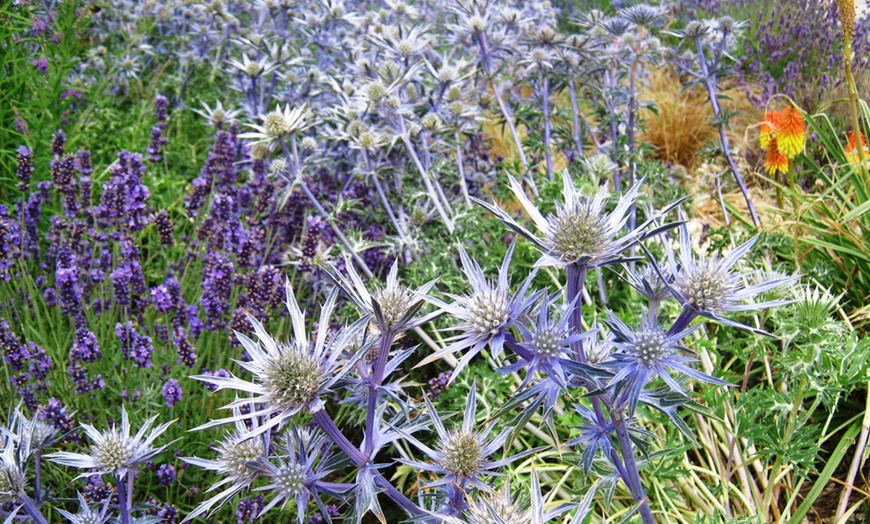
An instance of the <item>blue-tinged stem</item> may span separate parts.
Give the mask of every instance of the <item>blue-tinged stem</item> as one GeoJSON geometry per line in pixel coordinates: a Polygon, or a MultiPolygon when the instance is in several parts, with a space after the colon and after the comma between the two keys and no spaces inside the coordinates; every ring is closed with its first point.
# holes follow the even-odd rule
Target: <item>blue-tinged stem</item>
{"type": "Polygon", "coordinates": [[[24,493],[19,493],[19,500],[22,504],[22,506],[27,514],[29,516],[38,524],[48,524],[48,521],[44,515],[40,511],[33,500],[24,493]]]}
{"type": "MultiPolygon", "coordinates": [[[[378,470],[374,470],[373,476],[376,485],[383,489],[385,494],[412,516],[422,516],[424,513],[417,505],[391,484],[378,470]]],[[[425,522],[432,522],[432,519],[429,519],[425,522]]]]}
{"type": "Polygon", "coordinates": [[[578,161],[584,157],[583,152],[583,141],[579,113],[579,109],[577,99],[576,91],[573,80],[569,80],[569,93],[573,116],[573,121],[574,127],[573,132],[575,143],[577,158],[578,161]]]}
{"type": "MultiPolygon", "coordinates": [[[[345,236],[337,226],[331,217],[320,204],[313,194],[299,171],[298,156],[298,151],[295,155],[291,155],[285,140],[279,140],[286,159],[293,166],[293,172],[294,180],[297,182],[312,205],[318,213],[330,226],[332,230],[343,246],[350,254],[360,267],[367,277],[371,278],[373,274],[371,270],[365,262],[353,248],[345,236]]],[[[295,135],[292,140],[294,151],[296,150],[295,135]]]]}
{"type": "MultiPolygon", "coordinates": [[[[121,524],[131,524],[130,509],[127,504],[127,497],[126,493],[127,491],[124,480],[120,477],[116,475],[113,475],[118,492],[118,504],[120,512],[120,520],[121,524]]],[[[126,475],[132,475],[129,470],[126,475]]]]}
{"type": "Polygon", "coordinates": [[[40,500],[41,496],[41,449],[36,449],[34,455],[34,469],[35,473],[34,486],[34,498],[37,502],[40,500]]]}
{"type": "Polygon", "coordinates": [[[700,38],[695,38],[695,42],[699,61],[706,88],[708,92],[708,97],[712,106],[718,130],[723,151],[730,169],[743,195],[748,207],[754,225],[758,227],[760,224],[755,207],[750,197],[745,183],[738,169],[731,153],[722,117],[722,112],[718,101],[715,74],[710,72],[703,49],[703,45],[700,38]]]}
{"type": "Polygon", "coordinates": [[[697,315],[697,312],[692,307],[685,307],[678,318],[668,330],[667,335],[670,336],[680,333],[687,328],[697,315]]]}
{"type": "Polygon", "coordinates": [[[465,505],[465,500],[463,486],[462,484],[455,482],[451,485],[450,500],[450,504],[455,510],[456,514],[461,515],[465,505]]]}
{"type": "MultiPolygon", "coordinates": [[[[582,295],[586,273],[586,269],[585,265],[569,264],[566,267],[567,279],[567,303],[572,305],[569,322],[572,329],[575,334],[579,334],[583,332],[582,325],[582,295]]],[[[576,340],[571,345],[571,349],[574,356],[578,361],[584,364],[588,361],[584,350],[582,340],[576,340]]]]}
{"type": "Polygon", "coordinates": [[[387,331],[380,337],[378,352],[373,363],[373,372],[369,382],[369,393],[365,432],[365,454],[373,460],[374,446],[374,438],[377,427],[380,423],[376,418],[377,407],[379,394],[379,389],[383,382],[386,365],[394,337],[393,332],[387,331]]]}
{"type": "Polygon", "coordinates": [[[331,439],[349,458],[357,468],[364,468],[369,462],[369,458],[348,440],[334,422],[328,413],[323,408],[311,414],[318,425],[331,439]]]}
{"type": "Polygon", "coordinates": [[[645,494],[641,481],[637,463],[634,456],[634,452],[626,422],[620,411],[616,410],[611,413],[611,418],[613,422],[618,441],[620,445],[624,466],[629,479],[628,486],[633,498],[640,506],[640,513],[644,524],[654,524],[655,520],[645,494]]]}

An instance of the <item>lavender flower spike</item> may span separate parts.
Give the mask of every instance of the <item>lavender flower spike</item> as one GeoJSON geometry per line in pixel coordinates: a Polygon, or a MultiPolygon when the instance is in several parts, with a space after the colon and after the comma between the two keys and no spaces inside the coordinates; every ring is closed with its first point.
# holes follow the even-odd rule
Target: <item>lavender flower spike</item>
{"type": "Polygon", "coordinates": [[[453,329],[462,332],[447,340],[450,344],[426,357],[415,368],[435,361],[448,355],[467,349],[466,354],[461,358],[452,374],[451,382],[470,361],[488,345],[493,355],[498,356],[502,351],[510,326],[515,324],[539,298],[543,292],[537,292],[526,298],[527,291],[535,274],[534,270],[512,297],[510,291],[509,270],[515,242],[513,242],[507,252],[499,271],[498,279],[494,284],[488,280],[477,262],[471,259],[460,245],[460,254],[464,273],[468,278],[472,287],[471,294],[464,296],[447,295],[454,299],[454,303],[448,304],[434,298],[428,299],[448,313],[463,321],[453,329]]]}
{"type": "MultiPolygon", "coordinates": [[[[305,327],[305,317],[298,305],[291,285],[287,280],[286,287],[287,305],[293,325],[293,339],[286,344],[278,342],[269,335],[262,324],[253,317],[249,317],[258,338],[258,343],[240,333],[235,332],[251,359],[249,362],[235,361],[253,375],[250,382],[234,376],[226,377],[202,375],[192,377],[220,388],[242,391],[250,396],[230,403],[225,409],[246,405],[250,407],[250,413],[211,421],[196,428],[200,430],[247,418],[262,417],[270,420],[252,432],[252,437],[284,423],[304,408],[313,413],[323,409],[324,403],[320,398],[350,370],[363,354],[360,350],[350,359],[341,359],[345,350],[353,345],[354,337],[369,323],[369,318],[362,318],[326,342],[327,329],[319,329],[313,347],[309,342],[309,337],[305,327]]],[[[338,293],[336,287],[321,308],[319,326],[326,326],[330,324],[338,293]]]]}

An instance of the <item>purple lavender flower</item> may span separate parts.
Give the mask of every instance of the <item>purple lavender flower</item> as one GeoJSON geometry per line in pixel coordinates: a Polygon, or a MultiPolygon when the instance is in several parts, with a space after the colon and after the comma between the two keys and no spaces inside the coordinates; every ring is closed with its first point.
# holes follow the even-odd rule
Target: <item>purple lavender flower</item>
{"type": "Polygon", "coordinates": [[[240,500],[237,506],[236,515],[238,518],[238,523],[252,522],[261,512],[264,506],[264,498],[261,494],[253,498],[249,497],[240,500]]]}
{"type": "Polygon", "coordinates": [[[26,192],[28,189],[32,174],[34,170],[32,154],[32,149],[25,146],[20,146],[17,150],[17,166],[16,175],[19,181],[18,188],[21,192],[26,192]]]}
{"type": "Polygon", "coordinates": [[[175,329],[173,336],[173,340],[178,356],[178,362],[192,369],[196,364],[196,357],[195,349],[188,339],[186,331],[180,326],[175,329]]]}
{"type": "MultiPolygon", "coordinates": [[[[204,369],[202,373],[205,376],[223,378],[228,378],[232,375],[225,369],[221,368],[214,372],[204,369]]],[[[217,391],[218,386],[210,383],[204,383],[205,387],[211,391],[217,391]]]]}
{"type": "Polygon", "coordinates": [[[66,247],[62,247],[58,254],[57,263],[57,268],[55,274],[55,284],[62,312],[66,314],[78,314],[81,310],[82,287],[78,278],[79,268],[76,262],[76,258],[73,251],[66,247]]]}
{"type": "Polygon", "coordinates": [[[6,206],[0,203],[0,280],[8,281],[11,277],[9,270],[12,266],[15,260],[20,256],[21,242],[20,228],[17,221],[10,215],[6,206]]]}
{"type": "Polygon", "coordinates": [[[76,329],[76,337],[70,352],[70,359],[74,361],[94,362],[102,358],[97,338],[93,332],[83,327],[76,329]]]}
{"type": "Polygon", "coordinates": [[[44,56],[32,61],[33,66],[42,74],[46,76],[48,69],[48,61],[44,56]]]}
{"type": "Polygon", "coordinates": [[[206,314],[206,328],[213,331],[221,330],[226,324],[225,314],[228,308],[233,281],[233,263],[220,252],[212,251],[208,256],[203,273],[203,293],[200,298],[200,302],[206,314]]]}
{"type": "Polygon", "coordinates": [[[23,369],[25,361],[30,358],[30,356],[25,346],[21,343],[16,335],[12,330],[10,324],[4,319],[0,319],[0,352],[2,352],[5,362],[14,370],[18,371],[23,369]]]}
{"type": "Polygon", "coordinates": [[[165,284],[152,288],[150,293],[152,302],[156,311],[162,314],[167,314],[173,311],[176,305],[171,294],[165,284]]]}
{"type": "Polygon", "coordinates": [[[76,426],[76,424],[68,412],[60,401],[54,398],[50,398],[47,404],[39,407],[39,419],[46,420],[57,430],[62,433],[67,433],[72,431],[76,426]]]}
{"type": "Polygon", "coordinates": [[[165,209],[159,212],[154,218],[155,227],[156,227],[161,244],[169,246],[174,243],[173,235],[174,231],[174,227],[172,222],[165,209]]]}
{"type": "Polygon", "coordinates": [[[134,360],[134,367],[145,368],[150,368],[152,364],[150,360],[154,350],[150,337],[138,333],[131,322],[124,324],[116,324],[115,329],[116,335],[121,342],[122,353],[125,359],[134,360]]]}
{"type": "Polygon", "coordinates": [[[132,277],[132,273],[130,268],[128,265],[124,265],[114,270],[110,275],[112,282],[116,304],[120,306],[125,306],[130,304],[130,280],[132,277]]]}
{"type": "Polygon", "coordinates": [[[38,36],[42,34],[46,30],[47,26],[45,22],[42,18],[34,17],[32,21],[31,27],[31,31],[34,36],[38,36]]]}
{"type": "Polygon", "coordinates": [[[58,130],[52,134],[51,150],[55,158],[59,158],[64,155],[66,141],[67,139],[65,132],[58,130]]]}
{"type": "Polygon", "coordinates": [[[176,379],[170,379],[162,386],[162,393],[167,407],[174,407],[175,404],[182,399],[183,393],[182,389],[176,379]]]}

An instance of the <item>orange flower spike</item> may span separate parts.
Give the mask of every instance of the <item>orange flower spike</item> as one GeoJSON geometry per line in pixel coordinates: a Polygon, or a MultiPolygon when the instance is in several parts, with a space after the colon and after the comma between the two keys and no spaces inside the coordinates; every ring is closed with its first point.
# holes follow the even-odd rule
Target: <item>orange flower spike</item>
{"type": "Polygon", "coordinates": [[[780,113],[776,111],[766,111],[761,125],[759,139],[762,148],[768,148],[769,142],[772,136],[775,136],[779,128],[780,113]]]}
{"type": "Polygon", "coordinates": [[[781,151],[778,146],[778,140],[776,135],[774,135],[769,138],[767,149],[767,153],[765,158],[764,167],[768,175],[774,176],[778,173],[786,173],[788,170],[788,159],[781,151]]]}
{"type": "MultiPolygon", "coordinates": [[[[854,130],[850,130],[848,136],[848,143],[846,147],[845,152],[851,163],[859,161],[857,154],[857,147],[854,130]]],[[[866,145],[866,141],[863,133],[859,133],[864,151],[866,156],[867,152],[866,145]]]]}
{"type": "Polygon", "coordinates": [[[777,137],[778,146],[781,152],[789,159],[793,158],[804,150],[805,134],[805,128],[804,119],[799,109],[793,106],[787,104],[782,110],[780,114],[780,122],[779,131],[777,137]]]}

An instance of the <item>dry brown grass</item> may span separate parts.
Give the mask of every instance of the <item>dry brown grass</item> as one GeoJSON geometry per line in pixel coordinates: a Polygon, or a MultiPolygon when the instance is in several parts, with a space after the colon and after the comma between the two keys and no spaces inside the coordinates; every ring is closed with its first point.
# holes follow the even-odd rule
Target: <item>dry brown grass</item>
{"type": "MultiPolygon", "coordinates": [[[[695,166],[698,154],[707,142],[718,139],[717,127],[711,122],[712,110],[706,91],[700,85],[690,89],[684,89],[677,75],[669,69],[659,69],[652,72],[644,81],[639,94],[639,100],[653,102],[656,110],[642,109],[641,114],[643,130],[638,139],[653,146],[658,159],[686,167],[690,172],[695,166]]],[[[720,92],[720,102],[725,110],[738,112],[731,120],[730,141],[744,147],[751,141],[752,133],[746,133],[747,128],[760,121],[761,113],[748,99],[742,89],[732,88],[720,92]]]]}

